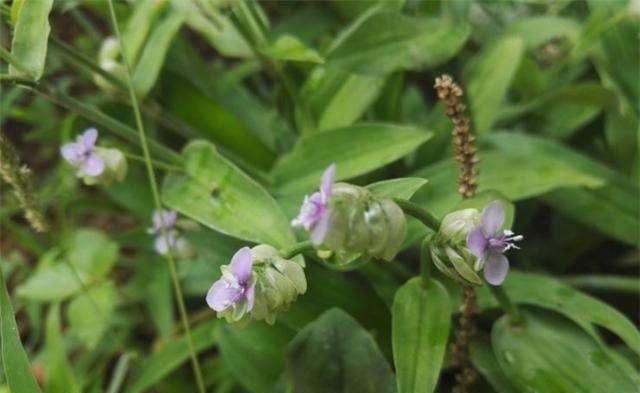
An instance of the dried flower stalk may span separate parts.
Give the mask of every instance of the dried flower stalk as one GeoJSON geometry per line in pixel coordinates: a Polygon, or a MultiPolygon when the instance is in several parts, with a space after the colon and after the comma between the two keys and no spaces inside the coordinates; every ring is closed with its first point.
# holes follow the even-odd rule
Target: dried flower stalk
{"type": "MultiPolygon", "coordinates": [[[[454,125],[452,133],[452,140],[456,153],[455,158],[460,166],[460,174],[458,178],[458,192],[465,198],[474,197],[477,187],[477,178],[478,172],[476,166],[478,159],[475,154],[477,150],[474,146],[475,137],[470,132],[470,119],[465,111],[466,107],[462,102],[463,91],[449,75],[443,75],[436,79],[434,87],[440,100],[446,104],[446,115],[450,118],[454,125]]],[[[463,299],[459,319],[459,324],[455,341],[451,346],[452,355],[456,364],[460,367],[455,376],[455,382],[454,393],[468,393],[471,386],[477,378],[478,374],[469,361],[469,344],[476,330],[473,320],[473,315],[476,309],[476,295],[473,286],[465,285],[463,291],[463,299]]]]}
{"type": "Polygon", "coordinates": [[[48,227],[38,199],[33,190],[31,171],[26,165],[22,165],[15,149],[3,133],[0,133],[0,174],[5,182],[9,184],[13,187],[13,191],[17,199],[24,211],[25,217],[30,224],[36,231],[41,232],[46,231],[48,227]]]}

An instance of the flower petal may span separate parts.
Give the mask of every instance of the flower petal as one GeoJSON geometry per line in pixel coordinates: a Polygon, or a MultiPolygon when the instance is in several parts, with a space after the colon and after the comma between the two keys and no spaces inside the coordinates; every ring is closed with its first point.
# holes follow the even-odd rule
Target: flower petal
{"type": "Polygon", "coordinates": [[[98,134],[98,133],[97,129],[93,128],[93,127],[88,129],[81,135],[82,144],[86,151],[91,151],[94,147],[97,140],[98,134]]]}
{"type": "Polygon", "coordinates": [[[103,159],[96,154],[92,154],[82,163],[81,170],[83,175],[94,177],[102,174],[105,168],[105,163],[103,159]]]}
{"type": "Polygon", "coordinates": [[[251,277],[252,273],[253,259],[250,247],[243,247],[236,252],[232,258],[231,262],[229,266],[231,272],[238,282],[241,283],[248,281],[251,277]]]}
{"type": "Polygon", "coordinates": [[[320,189],[320,193],[323,198],[323,202],[326,203],[332,192],[333,184],[335,180],[336,170],[336,164],[331,164],[324,172],[321,181],[320,189]]]}
{"type": "Polygon", "coordinates": [[[330,226],[331,216],[330,212],[327,210],[317,223],[312,230],[310,234],[310,239],[314,245],[319,245],[323,243],[328,231],[330,226]]]}
{"type": "Polygon", "coordinates": [[[484,267],[484,276],[488,283],[495,286],[502,284],[506,277],[509,269],[509,263],[507,258],[503,254],[496,252],[489,252],[487,256],[484,267]]]}
{"type": "Polygon", "coordinates": [[[83,150],[82,146],[76,143],[72,142],[61,146],[60,151],[61,154],[66,161],[73,165],[78,165],[82,162],[83,158],[83,150]]]}
{"type": "Polygon", "coordinates": [[[206,296],[206,302],[210,308],[218,312],[223,311],[234,303],[238,299],[242,289],[229,286],[224,279],[220,279],[212,284],[206,296]]]}
{"type": "Polygon", "coordinates": [[[490,238],[498,236],[502,234],[502,228],[504,223],[505,217],[505,213],[503,205],[500,201],[493,201],[485,207],[482,213],[481,222],[481,226],[486,238],[490,238]]]}
{"type": "Polygon", "coordinates": [[[487,241],[480,226],[478,226],[471,230],[467,236],[466,243],[469,250],[472,254],[479,258],[481,258],[483,255],[487,245],[487,241]]]}
{"type": "Polygon", "coordinates": [[[244,294],[246,303],[246,312],[248,312],[252,310],[255,302],[255,284],[253,284],[247,288],[246,289],[244,294]]]}

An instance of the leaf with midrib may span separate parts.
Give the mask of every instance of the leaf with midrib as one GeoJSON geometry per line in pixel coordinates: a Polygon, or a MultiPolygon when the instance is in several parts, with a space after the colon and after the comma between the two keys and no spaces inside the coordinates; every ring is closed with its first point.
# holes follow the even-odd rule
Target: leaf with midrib
{"type": "Polygon", "coordinates": [[[292,151],[285,155],[273,170],[274,180],[279,191],[286,194],[298,191],[308,191],[316,187],[319,182],[323,172],[330,164],[335,163],[337,167],[336,175],[338,180],[346,179],[366,173],[396,160],[409,153],[431,138],[432,132],[418,128],[385,123],[360,123],[351,126],[330,130],[302,137],[292,151]]]}
{"type": "Polygon", "coordinates": [[[15,2],[11,11],[12,15],[17,15],[17,20],[14,27],[13,36],[11,47],[11,53],[14,57],[24,69],[17,68],[12,65],[9,66],[9,73],[14,76],[24,77],[35,80],[39,80],[44,72],[48,38],[50,31],[50,25],[48,19],[49,14],[53,4],[53,0],[25,1],[15,2]]]}
{"type": "Polygon", "coordinates": [[[426,282],[421,277],[415,277],[409,281],[397,291],[392,307],[393,351],[399,393],[430,393],[435,389],[441,369],[448,340],[451,316],[451,309],[449,296],[445,288],[438,282],[431,279],[426,282]]]}

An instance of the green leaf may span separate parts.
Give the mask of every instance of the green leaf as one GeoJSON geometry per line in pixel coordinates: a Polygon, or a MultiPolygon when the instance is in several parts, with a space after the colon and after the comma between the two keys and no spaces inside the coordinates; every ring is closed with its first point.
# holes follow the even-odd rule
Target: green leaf
{"type": "Polygon", "coordinates": [[[314,49],[310,48],[297,38],[291,35],[286,34],[277,38],[274,43],[261,50],[262,53],[275,60],[304,62],[315,63],[323,63],[324,59],[314,49]]]}
{"type": "MultiPolygon", "coordinates": [[[[142,364],[136,378],[125,393],[141,393],[147,391],[155,386],[160,384],[165,377],[189,360],[190,354],[186,337],[183,336],[179,337],[172,337],[169,341],[165,342],[152,354],[145,359],[142,364]]],[[[192,335],[194,350],[198,353],[209,348],[216,342],[215,335],[217,324],[219,323],[217,319],[212,319],[199,325],[192,329],[192,335]]]]}
{"type": "Polygon", "coordinates": [[[574,286],[591,291],[603,291],[636,294],[640,294],[640,278],[636,277],[619,275],[589,274],[585,274],[584,275],[566,276],[562,280],[574,286]]]}
{"type": "Polygon", "coordinates": [[[333,163],[337,165],[337,180],[346,179],[366,173],[396,160],[414,150],[432,136],[431,132],[416,128],[380,123],[363,123],[347,127],[327,131],[302,137],[292,151],[287,154],[278,162],[273,172],[275,184],[281,192],[286,193],[311,189],[318,183],[322,174],[326,167],[333,163]]]}
{"type": "Polygon", "coordinates": [[[524,52],[524,43],[522,39],[515,37],[505,37],[480,54],[469,73],[467,80],[470,105],[476,131],[479,135],[488,132],[495,122],[505,99],[507,91],[518,68],[524,52]]]}
{"type": "Polygon", "coordinates": [[[42,264],[25,282],[18,286],[16,292],[18,296],[39,301],[61,301],[72,295],[79,293],[84,285],[90,285],[103,279],[110,270],[118,256],[118,245],[101,232],[87,229],[80,229],[73,234],[68,245],[69,249],[64,261],[42,264]]]}
{"type": "MultiPolygon", "coordinates": [[[[229,152],[240,156],[260,167],[270,166],[275,156],[262,142],[247,125],[245,119],[241,119],[240,111],[246,110],[255,111],[255,103],[246,103],[236,97],[238,93],[235,88],[227,90],[224,94],[228,96],[227,101],[237,98],[233,103],[239,107],[232,112],[227,106],[232,104],[222,105],[223,101],[211,98],[187,80],[172,73],[163,77],[163,94],[162,98],[164,107],[169,108],[172,114],[198,133],[202,137],[212,141],[229,152]]],[[[203,72],[212,72],[206,68],[203,72]]],[[[266,127],[265,123],[260,126],[266,127]]],[[[250,117],[255,115],[246,115],[250,117]]]]}
{"type": "Polygon", "coordinates": [[[409,200],[413,195],[416,192],[429,182],[425,179],[416,177],[407,177],[405,178],[399,178],[380,181],[367,185],[366,188],[379,198],[399,198],[409,200]]]}
{"type": "Polygon", "coordinates": [[[575,43],[581,32],[581,27],[579,22],[569,18],[552,15],[543,15],[516,19],[514,23],[508,25],[505,32],[506,35],[515,36],[522,38],[527,49],[534,49],[543,44],[555,38],[567,38],[570,42],[575,43]]]}
{"type": "Polygon", "coordinates": [[[198,32],[219,52],[224,56],[237,57],[253,57],[253,51],[246,41],[227,17],[215,11],[214,19],[202,11],[202,6],[208,7],[207,3],[178,0],[170,0],[171,6],[177,11],[181,13],[185,16],[185,22],[193,29],[198,32]]]}
{"type": "MultiPolygon", "coordinates": [[[[640,333],[633,323],[620,312],[607,304],[595,298],[585,294],[554,278],[537,274],[511,271],[504,284],[505,291],[514,302],[542,307],[561,313],[572,320],[597,339],[598,335],[593,325],[597,325],[605,328],[614,333],[624,341],[630,348],[640,355],[640,333]]],[[[497,306],[485,287],[478,291],[478,302],[480,307],[497,306]]]]}
{"type": "Polygon", "coordinates": [[[186,174],[171,174],[166,178],[162,188],[162,199],[167,206],[213,229],[228,235],[258,243],[265,243],[284,248],[290,246],[295,240],[288,221],[275,201],[263,188],[217,152],[214,146],[204,141],[196,141],[189,144],[183,151],[186,174]]]}
{"type": "Polygon", "coordinates": [[[504,316],[494,324],[492,331],[492,347],[502,369],[519,391],[532,391],[550,393],[594,393],[631,392],[635,391],[640,380],[636,375],[630,375],[622,369],[603,347],[567,320],[549,313],[541,314],[526,312],[524,316],[524,324],[513,325],[508,316],[504,316]]]}
{"type": "Polygon", "coordinates": [[[152,27],[157,18],[166,6],[166,1],[148,0],[140,0],[133,4],[134,9],[128,20],[125,28],[123,32],[123,41],[125,45],[126,54],[130,64],[136,64],[140,51],[143,46],[152,27]]]}
{"type": "Polygon", "coordinates": [[[76,231],[71,239],[70,250],[67,257],[69,262],[78,270],[95,278],[102,278],[108,273],[118,257],[119,252],[117,243],[111,240],[103,233],[95,230],[86,229],[82,229],[76,231]]]}
{"type": "Polygon", "coordinates": [[[19,69],[10,64],[9,71],[10,75],[32,79],[37,81],[42,77],[44,70],[50,26],[48,19],[49,14],[53,4],[53,0],[40,0],[36,1],[20,1],[12,10],[12,14],[17,11],[17,19],[15,23],[11,47],[11,53],[14,57],[24,69],[19,69]]]}
{"type": "Polygon", "coordinates": [[[331,309],[300,331],[287,347],[287,375],[291,393],[332,393],[336,392],[351,393],[388,393],[395,392],[393,375],[390,367],[370,334],[366,331],[350,316],[339,309],[331,309]]]}
{"type": "MultiPolygon", "coordinates": [[[[481,149],[478,154],[480,158],[478,179],[479,191],[494,190],[502,194],[510,200],[515,201],[538,196],[556,189],[581,186],[598,187],[603,184],[598,174],[592,173],[572,159],[570,149],[557,144],[554,152],[541,149],[519,148],[521,143],[531,137],[523,137],[523,141],[516,141],[517,135],[511,144],[501,143],[501,149],[481,149]]],[[[462,200],[457,191],[456,181],[459,169],[457,163],[446,160],[430,166],[413,174],[429,179],[429,184],[417,192],[413,199],[435,215],[440,216],[454,209],[462,200]]],[[[503,133],[498,136],[492,133],[490,137],[483,139],[491,145],[504,135],[516,135],[503,133]]]]}
{"type": "Polygon", "coordinates": [[[111,326],[112,317],[117,301],[118,294],[115,284],[109,281],[82,293],[72,300],[68,308],[68,316],[71,332],[84,344],[89,348],[95,348],[104,333],[111,326]]]}
{"type": "Polygon", "coordinates": [[[46,393],[81,393],[75,378],[71,365],[67,357],[61,330],[60,315],[60,305],[57,303],[51,306],[47,317],[46,328],[46,363],[46,393]]]}
{"type": "Polygon", "coordinates": [[[60,301],[81,291],[83,282],[86,278],[81,275],[78,277],[71,266],[63,262],[50,266],[46,266],[38,270],[33,274],[23,283],[16,288],[16,294],[20,297],[37,301],[60,301]]]}
{"type": "Polygon", "coordinates": [[[451,317],[451,309],[449,296],[445,288],[438,282],[434,280],[425,281],[420,277],[415,277],[402,286],[397,292],[392,308],[392,325],[394,362],[397,376],[398,392],[403,393],[429,393],[434,391],[441,371],[448,340],[451,317]]]}
{"type": "Polygon", "coordinates": [[[482,339],[476,339],[471,346],[471,359],[474,366],[484,377],[495,390],[498,393],[519,393],[507,378],[499,365],[490,343],[486,340],[482,339]]]}
{"type": "Polygon", "coordinates": [[[311,75],[305,83],[302,94],[316,114],[318,119],[317,126],[318,131],[348,126],[359,120],[378,96],[385,82],[384,77],[374,75],[352,74],[336,69],[318,68],[311,75]]]}
{"type": "Polygon", "coordinates": [[[0,280],[2,287],[0,290],[0,349],[2,357],[1,363],[4,369],[4,375],[7,383],[12,393],[42,393],[31,371],[31,365],[20,340],[18,327],[14,317],[14,313],[1,269],[0,270],[0,280]]]}
{"type": "Polygon", "coordinates": [[[469,24],[444,21],[438,18],[412,17],[395,11],[389,12],[371,13],[369,17],[349,29],[340,39],[340,43],[327,54],[327,65],[359,73],[387,74],[400,69],[418,69],[431,68],[443,63],[456,54],[466,41],[471,31],[469,24]]]}
{"type": "Polygon", "coordinates": [[[151,89],[154,85],[164,63],[164,60],[174,38],[179,31],[184,21],[184,17],[181,13],[171,12],[153,30],[137,64],[133,76],[133,84],[136,91],[139,95],[144,97],[151,89]]]}
{"type": "MultiPolygon", "coordinates": [[[[557,210],[577,221],[630,245],[635,246],[640,235],[640,223],[637,218],[640,214],[640,208],[636,202],[639,192],[638,185],[628,178],[593,160],[584,155],[574,151],[552,141],[523,134],[509,133],[494,133],[486,140],[498,152],[511,152],[527,155],[529,160],[546,160],[552,157],[559,159],[584,174],[599,178],[605,184],[601,187],[594,188],[593,182],[583,184],[582,188],[569,188],[555,189],[550,193],[544,195],[543,199],[557,210]]],[[[484,184],[481,174],[479,184],[484,184]]],[[[509,198],[514,199],[509,193],[504,192],[509,198]]],[[[523,162],[520,161],[518,173],[523,162]]]]}
{"type": "Polygon", "coordinates": [[[222,322],[218,327],[216,336],[223,361],[228,364],[229,368],[239,383],[253,393],[269,393],[283,370],[284,364],[284,355],[282,349],[291,338],[293,332],[279,324],[271,326],[263,323],[254,323],[244,328],[239,328],[222,322]]]}

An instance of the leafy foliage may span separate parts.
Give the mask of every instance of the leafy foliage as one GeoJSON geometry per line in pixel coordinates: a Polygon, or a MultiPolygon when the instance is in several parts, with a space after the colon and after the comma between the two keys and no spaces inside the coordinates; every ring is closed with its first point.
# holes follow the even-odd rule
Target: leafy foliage
{"type": "MultiPolygon", "coordinates": [[[[9,187],[1,187],[0,392],[80,392],[172,393],[203,390],[193,372],[198,361],[206,391],[250,393],[297,392],[403,393],[452,391],[459,368],[447,350],[457,335],[462,286],[444,275],[418,266],[428,260],[417,244],[441,228],[424,226],[462,208],[479,210],[497,199],[505,210],[505,227],[525,237],[508,255],[512,269],[502,287],[478,286],[470,360],[481,375],[472,392],[633,392],[639,384],[640,333],[637,322],[640,161],[638,157],[639,79],[638,10],[635,1],[566,0],[557,2],[415,1],[398,0],[275,2],[248,0],[146,0],[112,3],[122,35],[121,49],[110,14],[111,1],[16,0],[0,4],[2,43],[0,71],[0,124],[25,166],[2,163],[2,175],[29,174],[52,229],[42,234],[31,229],[9,187]],[[315,192],[328,165],[337,164],[336,181],[359,186],[368,209],[378,201],[405,200],[406,231],[401,252],[388,262],[353,255],[337,265],[322,251],[308,251],[307,234],[290,226],[304,199],[315,192]],[[292,266],[305,269],[306,289],[271,325],[254,321],[243,326],[227,324],[206,307],[205,294],[239,248],[264,243],[283,253],[302,247],[292,266]],[[451,103],[442,103],[432,89],[435,77],[450,73],[461,85],[478,151],[463,152],[478,157],[477,194],[465,200],[459,194],[459,170],[451,144],[451,103]],[[90,126],[99,129],[98,147],[120,150],[128,160],[128,174],[122,182],[83,186],[58,149],[90,126]],[[152,223],[156,190],[164,207],[179,212],[167,238],[152,223]],[[158,254],[158,241],[173,239],[184,247],[169,258],[158,254]],[[142,116],[138,125],[131,109],[138,105],[142,116]],[[150,177],[144,165],[150,164],[157,181],[150,177]]],[[[294,284],[286,275],[267,276],[275,298],[294,284]]],[[[349,218],[375,227],[375,214],[359,205],[349,218]]],[[[448,259],[479,283],[481,277],[450,249],[448,259]]]]}

